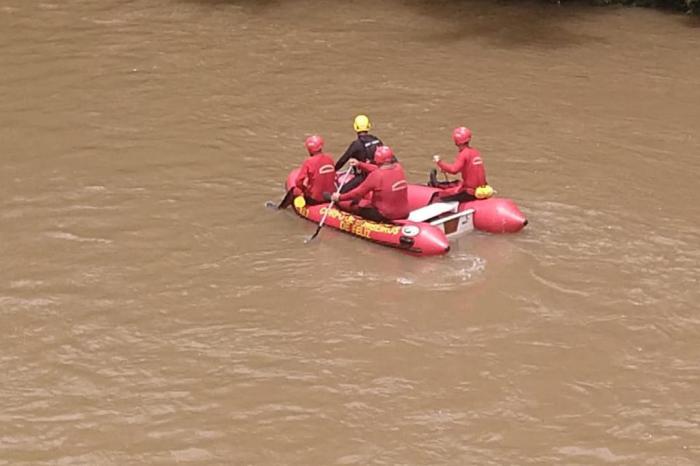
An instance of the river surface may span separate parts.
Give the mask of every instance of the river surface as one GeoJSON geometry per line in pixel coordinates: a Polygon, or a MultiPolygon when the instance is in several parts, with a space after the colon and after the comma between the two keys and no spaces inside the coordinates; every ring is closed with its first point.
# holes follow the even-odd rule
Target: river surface
{"type": "Polygon", "coordinates": [[[120,465],[165,464],[304,465],[700,464],[700,28],[686,17],[645,10],[491,2],[368,1],[0,0],[0,465],[120,465]],[[425,182],[434,152],[452,159],[451,129],[460,124],[471,126],[497,193],[515,200],[531,222],[521,234],[500,236],[474,233],[456,242],[445,258],[412,258],[325,228],[314,243],[303,245],[316,226],[289,213],[264,209],[264,201],[280,199],[285,174],[304,159],[303,138],[316,131],[336,158],[353,139],[352,117],[359,112],[371,115],[377,135],[394,148],[412,181],[425,182]]]}

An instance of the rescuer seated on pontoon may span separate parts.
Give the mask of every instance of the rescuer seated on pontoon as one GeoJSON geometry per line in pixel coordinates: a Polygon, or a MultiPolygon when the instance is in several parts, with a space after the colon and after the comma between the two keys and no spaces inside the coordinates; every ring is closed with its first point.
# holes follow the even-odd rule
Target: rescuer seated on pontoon
{"type": "Polygon", "coordinates": [[[453,140],[459,151],[455,163],[451,164],[441,161],[438,155],[433,155],[433,160],[442,171],[452,174],[461,173],[461,181],[451,186],[450,183],[444,185],[436,180],[434,170],[431,174],[429,185],[443,188],[435,200],[443,202],[455,201],[464,202],[490,197],[493,191],[487,183],[484,165],[479,151],[469,145],[473,134],[467,127],[459,127],[454,129],[452,136],[453,140]]]}
{"type": "Polygon", "coordinates": [[[324,141],[320,136],[314,135],[307,138],[305,143],[309,156],[303,163],[298,173],[296,180],[294,192],[295,196],[303,195],[307,205],[311,205],[324,203],[323,193],[335,189],[335,172],[333,159],[327,154],[323,152],[324,141]]]}
{"type": "Polygon", "coordinates": [[[334,193],[329,198],[336,201],[341,209],[356,213],[368,220],[391,223],[392,220],[404,219],[408,217],[410,211],[408,202],[407,189],[407,184],[403,168],[395,159],[392,149],[387,146],[381,146],[376,149],[374,156],[375,165],[352,159],[351,163],[368,175],[360,185],[348,192],[342,194],[334,193]],[[370,201],[365,197],[368,193],[372,193],[370,201]]]}

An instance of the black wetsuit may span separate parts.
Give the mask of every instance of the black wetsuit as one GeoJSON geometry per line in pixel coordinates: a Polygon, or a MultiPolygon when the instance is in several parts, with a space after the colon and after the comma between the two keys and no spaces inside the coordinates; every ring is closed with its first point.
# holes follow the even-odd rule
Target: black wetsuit
{"type": "MultiPolygon", "coordinates": [[[[374,163],[374,155],[376,148],[383,145],[382,141],[378,138],[368,133],[359,133],[358,138],[351,143],[345,152],[338,160],[335,165],[336,172],[341,169],[352,157],[362,162],[374,163]]],[[[366,178],[366,174],[355,169],[355,177],[343,186],[341,193],[347,192],[357,186],[366,178]]]]}
{"type": "Polygon", "coordinates": [[[357,139],[352,142],[341,157],[337,161],[335,165],[336,171],[341,169],[346,164],[351,157],[363,162],[372,163],[374,159],[374,155],[376,148],[383,145],[382,141],[378,138],[368,133],[359,133],[357,139]]]}
{"type": "Polygon", "coordinates": [[[358,209],[358,214],[365,219],[380,223],[387,223],[391,224],[395,222],[383,216],[379,210],[374,207],[369,206],[367,207],[362,207],[358,209]]]}

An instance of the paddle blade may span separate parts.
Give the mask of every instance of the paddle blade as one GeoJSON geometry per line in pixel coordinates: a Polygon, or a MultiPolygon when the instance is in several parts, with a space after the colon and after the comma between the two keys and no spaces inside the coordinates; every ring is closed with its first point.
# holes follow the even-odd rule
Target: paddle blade
{"type": "Polygon", "coordinates": [[[282,201],[280,203],[278,207],[278,209],[285,209],[290,205],[291,205],[294,199],[294,188],[291,188],[286,194],[282,201]]]}
{"type": "Polygon", "coordinates": [[[305,245],[306,244],[310,242],[317,237],[321,230],[322,226],[320,225],[312,236],[304,241],[305,245]]]}

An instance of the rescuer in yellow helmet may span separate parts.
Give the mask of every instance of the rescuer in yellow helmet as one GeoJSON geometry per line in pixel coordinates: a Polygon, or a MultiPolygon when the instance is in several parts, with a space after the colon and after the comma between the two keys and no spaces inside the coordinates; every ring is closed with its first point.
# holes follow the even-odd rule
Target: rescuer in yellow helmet
{"type": "MultiPolygon", "coordinates": [[[[335,167],[336,171],[340,170],[351,158],[358,160],[359,162],[374,163],[374,155],[377,147],[382,146],[383,142],[375,136],[369,133],[372,126],[370,119],[365,114],[359,114],[354,119],[353,126],[358,138],[354,140],[336,162],[335,167]]],[[[341,191],[343,193],[349,191],[360,184],[366,178],[366,173],[356,170],[354,177],[344,185],[341,191]]]]}

